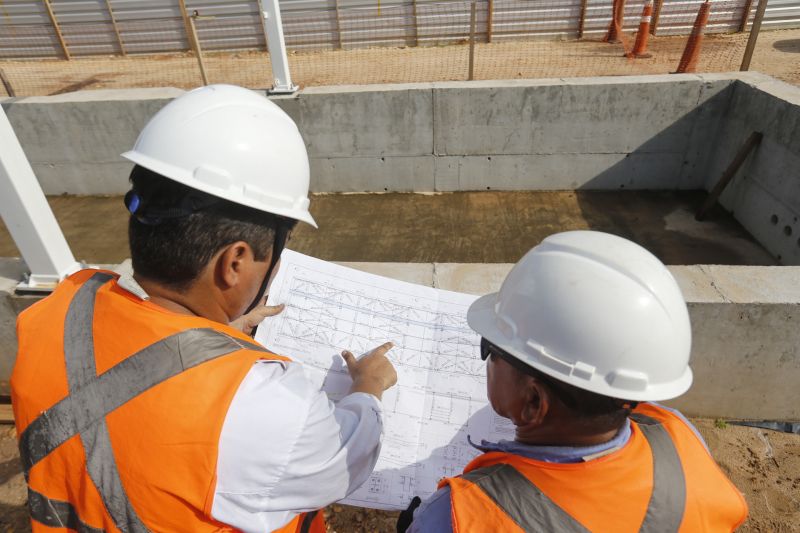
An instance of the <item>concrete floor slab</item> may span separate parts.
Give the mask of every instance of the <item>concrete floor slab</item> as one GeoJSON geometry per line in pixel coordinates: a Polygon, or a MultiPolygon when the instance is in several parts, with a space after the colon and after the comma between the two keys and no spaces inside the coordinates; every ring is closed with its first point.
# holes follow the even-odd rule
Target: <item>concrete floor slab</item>
{"type": "MultiPolygon", "coordinates": [[[[586,191],[532,192],[506,192],[487,191],[434,194],[370,194],[314,195],[310,209],[321,228],[317,230],[302,224],[294,233],[289,246],[297,251],[330,261],[452,263],[513,263],[548,235],[564,230],[589,229],[611,232],[633,240],[646,247],[667,264],[774,265],[775,261],[735,220],[721,209],[714,210],[702,224],[694,220],[693,214],[705,197],[703,192],[586,191]]],[[[59,196],[48,199],[77,259],[92,263],[118,263],[130,256],[127,241],[127,214],[120,197],[89,197],[59,196]]],[[[4,227],[0,225],[0,257],[18,256],[17,249],[4,227]]]]}

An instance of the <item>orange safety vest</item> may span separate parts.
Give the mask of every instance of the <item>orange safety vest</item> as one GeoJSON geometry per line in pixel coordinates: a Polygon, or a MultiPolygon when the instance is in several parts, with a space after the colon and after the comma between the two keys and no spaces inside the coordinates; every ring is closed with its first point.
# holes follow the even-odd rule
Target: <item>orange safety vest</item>
{"type": "Polygon", "coordinates": [[[464,475],[443,480],[439,486],[450,485],[453,531],[463,533],[494,531],[513,532],[525,531],[570,532],[705,532],[734,531],[747,517],[747,505],[742,495],[722,472],[696,435],[680,418],[669,411],[651,404],[641,404],[631,416],[631,437],[624,447],[605,456],[579,463],[548,463],[506,453],[492,452],[481,455],[466,466],[464,475]]]}
{"type": "MultiPolygon", "coordinates": [[[[241,332],[204,318],[172,313],[121,288],[113,273],[86,269],[68,278],[48,297],[22,312],[17,322],[19,352],[11,380],[12,398],[22,463],[29,489],[28,499],[33,531],[73,530],[81,532],[216,531],[233,529],[211,518],[211,510],[215,489],[219,437],[228,408],[239,385],[257,360],[289,361],[284,357],[272,354],[241,332]]],[[[322,512],[300,515],[279,531],[286,533],[304,531],[325,532],[322,512]]]]}

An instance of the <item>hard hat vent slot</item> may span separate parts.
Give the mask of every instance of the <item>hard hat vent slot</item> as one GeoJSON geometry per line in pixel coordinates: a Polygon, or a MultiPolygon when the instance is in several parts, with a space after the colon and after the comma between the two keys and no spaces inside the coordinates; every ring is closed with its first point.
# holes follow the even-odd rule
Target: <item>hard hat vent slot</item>
{"type": "Polygon", "coordinates": [[[527,347],[531,349],[533,353],[531,355],[541,364],[561,374],[570,375],[573,369],[573,365],[561,360],[546,353],[546,349],[540,344],[532,340],[526,342],[527,347]]]}
{"type": "Polygon", "coordinates": [[[195,169],[193,175],[197,180],[217,188],[226,189],[230,186],[232,181],[229,173],[223,170],[207,166],[203,166],[195,169]]]}
{"type": "Polygon", "coordinates": [[[577,378],[587,380],[591,380],[595,373],[596,368],[580,361],[577,361],[574,366],[572,370],[572,375],[577,378]]]}
{"type": "Polygon", "coordinates": [[[616,388],[631,391],[645,391],[649,384],[649,380],[646,374],[629,370],[621,369],[607,375],[607,380],[610,385],[616,388]]]}

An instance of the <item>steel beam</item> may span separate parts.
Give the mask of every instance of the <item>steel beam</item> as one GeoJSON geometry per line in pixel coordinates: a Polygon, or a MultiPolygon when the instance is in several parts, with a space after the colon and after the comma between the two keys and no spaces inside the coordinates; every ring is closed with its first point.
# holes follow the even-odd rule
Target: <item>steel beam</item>
{"type": "Polygon", "coordinates": [[[28,279],[20,285],[18,289],[45,292],[53,290],[60,280],[83,267],[75,259],[49,205],[7,117],[4,110],[0,106],[0,214],[30,271],[28,279]]]}

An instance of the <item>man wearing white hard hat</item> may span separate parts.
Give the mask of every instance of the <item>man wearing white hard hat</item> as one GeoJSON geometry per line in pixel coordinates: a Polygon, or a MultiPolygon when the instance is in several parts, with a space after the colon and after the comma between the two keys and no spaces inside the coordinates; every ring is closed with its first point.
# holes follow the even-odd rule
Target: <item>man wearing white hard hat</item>
{"type": "Polygon", "coordinates": [[[734,531],[746,518],[747,507],[743,497],[717,466],[698,433],[680,413],[651,402],[674,398],[689,390],[693,376],[688,364],[692,341],[688,311],[677,284],[665,266],[645,249],[625,239],[600,232],[576,231],[552,235],[525,255],[511,270],[499,292],[477,299],[468,311],[468,323],[481,337],[481,355],[487,362],[487,387],[491,408],[517,426],[514,441],[484,442],[478,448],[484,453],[468,464],[461,476],[442,480],[436,493],[416,511],[410,530],[419,533],[451,531],[656,532],[734,531]]]}
{"type": "Polygon", "coordinates": [[[308,210],[309,168],[305,145],[293,121],[280,108],[262,96],[242,88],[217,85],[194,90],[172,101],[153,117],[125,157],[135,163],[125,204],[130,212],[129,237],[134,275],[125,277],[101,270],[82,270],[61,283],[50,296],[21,313],[18,324],[19,351],[11,383],[21,457],[27,482],[33,530],[157,532],[240,530],[324,533],[320,508],[346,496],[366,480],[378,458],[382,430],[381,394],[397,380],[386,354],[388,342],[357,361],[348,351],[343,354],[353,379],[351,393],[334,406],[287,357],[271,353],[245,334],[262,318],[281,310],[259,306],[287,239],[297,220],[317,226],[308,210]]]}

